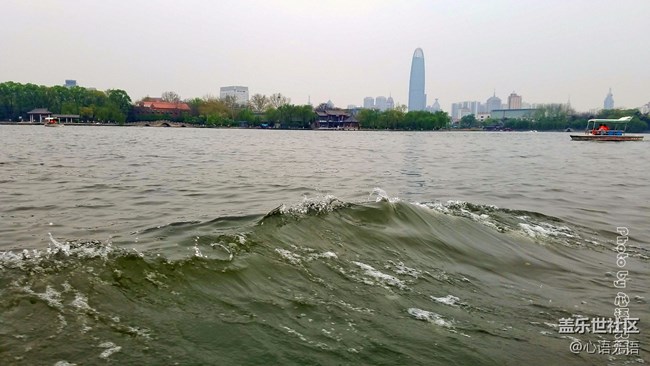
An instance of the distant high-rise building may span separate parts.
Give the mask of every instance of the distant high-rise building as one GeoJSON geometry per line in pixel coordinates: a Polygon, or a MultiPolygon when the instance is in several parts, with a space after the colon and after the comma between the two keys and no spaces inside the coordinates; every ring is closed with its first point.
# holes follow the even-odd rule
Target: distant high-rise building
{"type": "Polygon", "coordinates": [[[435,98],[435,100],[433,104],[429,107],[429,111],[433,113],[437,112],[441,110],[441,107],[439,103],[438,98],[435,98]]]}
{"type": "Polygon", "coordinates": [[[363,101],[363,108],[367,109],[371,109],[375,107],[374,97],[365,97],[363,101]]]}
{"type": "Polygon", "coordinates": [[[489,113],[493,110],[501,109],[501,104],[502,102],[500,98],[496,97],[496,96],[495,92],[492,97],[488,98],[486,102],[486,112],[489,113]]]}
{"type": "Polygon", "coordinates": [[[650,102],[648,103],[643,105],[640,109],[641,113],[645,114],[650,113],[650,102]]]}
{"type": "Polygon", "coordinates": [[[65,80],[65,82],[64,86],[68,88],[71,88],[77,86],[77,81],[75,80],[65,80]]]}
{"type": "Polygon", "coordinates": [[[613,95],[610,88],[608,93],[604,101],[604,108],[605,110],[609,110],[614,109],[614,102],[613,95]]]}
{"type": "Polygon", "coordinates": [[[224,98],[227,96],[235,96],[237,103],[243,105],[248,104],[249,98],[249,94],[248,87],[242,86],[229,86],[225,87],[220,87],[220,98],[224,98]]]}
{"type": "Polygon", "coordinates": [[[379,110],[380,111],[385,111],[387,108],[387,98],[383,96],[379,96],[375,98],[375,108],[379,110]]]}
{"type": "Polygon", "coordinates": [[[481,103],[478,101],[465,101],[463,102],[453,103],[452,106],[451,118],[454,120],[460,120],[463,116],[472,114],[476,116],[481,109],[481,103]]]}
{"type": "Polygon", "coordinates": [[[417,48],[414,52],[412,62],[410,76],[408,110],[411,111],[418,111],[426,109],[425,78],[425,65],[423,52],[421,48],[417,48]]]}
{"type": "Polygon", "coordinates": [[[395,104],[393,99],[392,96],[389,96],[387,100],[386,105],[387,110],[391,110],[395,108],[395,104]]]}
{"type": "Polygon", "coordinates": [[[508,100],[508,109],[521,109],[522,107],[522,97],[513,92],[509,95],[508,100]]]}

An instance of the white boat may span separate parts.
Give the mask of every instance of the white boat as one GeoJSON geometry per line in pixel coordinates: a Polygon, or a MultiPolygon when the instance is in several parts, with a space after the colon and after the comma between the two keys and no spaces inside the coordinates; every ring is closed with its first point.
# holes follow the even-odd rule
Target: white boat
{"type": "Polygon", "coordinates": [[[639,141],[643,139],[643,136],[633,135],[626,135],[625,131],[627,127],[627,123],[633,118],[629,116],[618,119],[590,119],[588,121],[584,135],[570,135],[571,139],[575,141],[639,141]],[[599,127],[596,127],[596,123],[599,123],[599,127]],[[612,128],[609,127],[611,124],[612,128]]]}
{"type": "Polygon", "coordinates": [[[45,119],[44,126],[47,127],[62,127],[65,125],[62,123],[60,123],[58,119],[53,117],[46,117],[45,119]]]}

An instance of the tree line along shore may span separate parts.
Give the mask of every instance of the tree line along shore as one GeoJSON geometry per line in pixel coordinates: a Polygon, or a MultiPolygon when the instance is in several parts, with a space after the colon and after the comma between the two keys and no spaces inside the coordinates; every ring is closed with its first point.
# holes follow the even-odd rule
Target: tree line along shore
{"type": "MultiPolygon", "coordinates": [[[[103,91],[80,87],[48,86],[10,82],[0,83],[0,121],[29,121],[28,113],[37,108],[47,108],[52,114],[76,115],[83,124],[107,123],[123,125],[133,122],[166,120],[199,127],[228,127],[305,129],[314,128],[321,112],[336,109],[325,103],[316,106],[291,104],[288,98],[279,93],[268,96],[257,94],[253,95],[247,104],[241,104],[233,97],[217,98],[210,96],[182,100],[175,92],[164,92],[161,98],[146,97],[134,102],[124,90],[114,89],[103,91]],[[172,106],[168,109],[154,108],[158,106],[172,106]]],[[[544,131],[573,129],[583,130],[589,118],[619,118],[625,116],[633,116],[628,126],[628,132],[646,132],[650,125],[650,116],[635,109],[602,110],[596,114],[580,113],[550,106],[539,106],[530,119],[488,119],[479,122],[472,114],[453,122],[447,112],[407,111],[403,105],[394,109],[383,111],[373,109],[341,110],[341,116],[348,116],[360,130],[425,130],[458,129],[480,129],[533,130],[544,131]]]]}

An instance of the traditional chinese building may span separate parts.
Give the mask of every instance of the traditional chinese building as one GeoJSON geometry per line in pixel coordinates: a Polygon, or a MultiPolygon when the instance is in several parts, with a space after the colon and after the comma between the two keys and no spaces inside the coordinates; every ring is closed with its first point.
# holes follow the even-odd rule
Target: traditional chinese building
{"type": "Polygon", "coordinates": [[[141,101],[136,104],[134,108],[134,114],[136,119],[140,116],[160,115],[166,118],[175,119],[181,117],[185,113],[191,112],[188,103],[178,102],[166,102],[157,98],[144,101],[141,101]]]}
{"type": "Polygon", "coordinates": [[[44,118],[50,117],[52,116],[52,112],[51,112],[46,108],[36,108],[27,113],[29,117],[30,122],[37,122],[41,123],[46,119],[44,118]]]}
{"type": "Polygon", "coordinates": [[[314,129],[327,129],[350,130],[359,130],[359,122],[347,111],[340,109],[319,109],[315,111],[317,118],[314,124],[314,129]]]}

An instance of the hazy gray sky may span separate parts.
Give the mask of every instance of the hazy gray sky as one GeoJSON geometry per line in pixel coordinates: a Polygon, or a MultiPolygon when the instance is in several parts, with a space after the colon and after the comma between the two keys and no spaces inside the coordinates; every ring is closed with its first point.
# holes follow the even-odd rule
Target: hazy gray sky
{"type": "Polygon", "coordinates": [[[0,80],[49,85],[62,84],[65,79],[76,79],[80,86],[125,89],[134,100],[172,90],[185,98],[218,95],[220,86],[247,85],[251,94],[281,92],[297,104],[306,103],[310,95],[313,105],[331,99],[337,106],[360,105],[365,96],[392,95],[397,103],[407,104],[409,70],[413,51],[420,46],[425,54],[427,104],[438,98],[444,110],[449,111],[452,101],[477,100],[484,102],[494,92],[504,100],[513,91],[523,96],[524,102],[535,103],[567,102],[568,98],[579,112],[602,107],[608,88],[612,88],[616,107],[638,107],[650,101],[650,0],[502,0],[498,1],[440,0],[369,1],[361,0],[147,0],[0,0],[2,19],[0,27],[0,80]]]}

